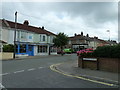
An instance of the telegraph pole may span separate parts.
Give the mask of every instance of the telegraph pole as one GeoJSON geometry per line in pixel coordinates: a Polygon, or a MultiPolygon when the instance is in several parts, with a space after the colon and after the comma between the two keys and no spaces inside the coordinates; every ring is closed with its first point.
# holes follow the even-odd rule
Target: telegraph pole
{"type": "Polygon", "coordinates": [[[14,53],[13,58],[15,59],[16,47],[16,35],[17,23],[17,10],[15,13],[15,24],[14,37],[14,53]]]}

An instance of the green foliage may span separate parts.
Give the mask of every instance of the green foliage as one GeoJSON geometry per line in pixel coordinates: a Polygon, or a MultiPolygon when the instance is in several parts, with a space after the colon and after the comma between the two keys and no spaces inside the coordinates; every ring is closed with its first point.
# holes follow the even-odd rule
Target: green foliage
{"type": "Polygon", "coordinates": [[[101,57],[114,58],[120,58],[120,44],[112,46],[106,46],[98,47],[93,53],[94,56],[97,57],[101,57]]]}
{"type": "Polygon", "coordinates": [[[81,53],[80,56],[84,58],[85,58],[89,57],[88,58],[92,57],[90,58],[94,57],[92,52],[90,53],[81,53]]]}
{"type": "Polygon", "coordinates": [[[61,46],[67,45],[68,41],[68,36],[67,35],[63,33],[59,33],[56,37],[56,38],[53,39],[54,45],[58,47],[63,47],[61,46]]]}
{"type": "Polygon", "coordinates": [[[11,44],[7,44],[9,45],[3,45],[3,52],[14,52],[14,46],[11,44]]]}

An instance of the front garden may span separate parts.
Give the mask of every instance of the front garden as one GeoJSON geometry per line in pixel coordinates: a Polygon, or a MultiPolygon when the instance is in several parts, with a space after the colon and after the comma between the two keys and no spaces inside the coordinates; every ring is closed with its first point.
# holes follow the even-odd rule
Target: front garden
{"type": "Polygon", "coordinates": [[[118,65],[120,61],[120,44],[112,46],[104,46],[96,48],[96,50],[94,50],[91,48],[83,50],[81,50],[77,52],[78,58],[78,67],[87,68],[101,70],[107,71],[118,72],[118,67],[119,69],[118,65]]]}

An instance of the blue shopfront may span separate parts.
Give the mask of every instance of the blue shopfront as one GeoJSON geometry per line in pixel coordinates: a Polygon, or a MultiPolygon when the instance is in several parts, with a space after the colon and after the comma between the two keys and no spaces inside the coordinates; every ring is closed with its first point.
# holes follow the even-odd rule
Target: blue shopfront
{"type": "Polygon", "coordinates": [[[17,43],[16,46],[16,54],[19,55],[23,55],[34,56],[34,45],[33,45],[29,43],[17,43]]]}

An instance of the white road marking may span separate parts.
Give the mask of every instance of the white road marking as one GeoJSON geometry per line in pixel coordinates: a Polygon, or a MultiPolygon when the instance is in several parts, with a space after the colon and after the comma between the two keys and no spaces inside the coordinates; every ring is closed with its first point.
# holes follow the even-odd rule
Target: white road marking
{"type": "Polygon", "coordinates": [[[15,73],[25,72],[23,71],[25,70],[22,70],[14,72],[15,73]]]}
{"type": "Polygon", "coordinates": [[[30,68],[32,69],[28,69],[28,71],[31,71],[36,69],[34,68],[30,68]]]}
{"type": "Polygon", "coordinates": [[[0,76],[7,75],[11,73],[2,73],[4,74],[0,74],[0,76]]]}
{"type": "Polygon", "coordinates": [[[45,68],[43,67],[38,67],[38,69],[45,68]]]}
{"type": "MultiPolygon", "coordinates": [[[[12,72],[14,73],[18,73],[26,71],[24,70],[20,70],[18,71],[12,72]]],[[[11,74],[12,73],[2,73],[4,74],[0,74],[0,76],[11,74]]],[[[30,69],[26,70],[28,71],[32,71],[36,69],[37,68],[32,68],[30,69]]],[[[38,67],[38,69],[41,69],[45,67],[43,67],[38,67]]]]}

